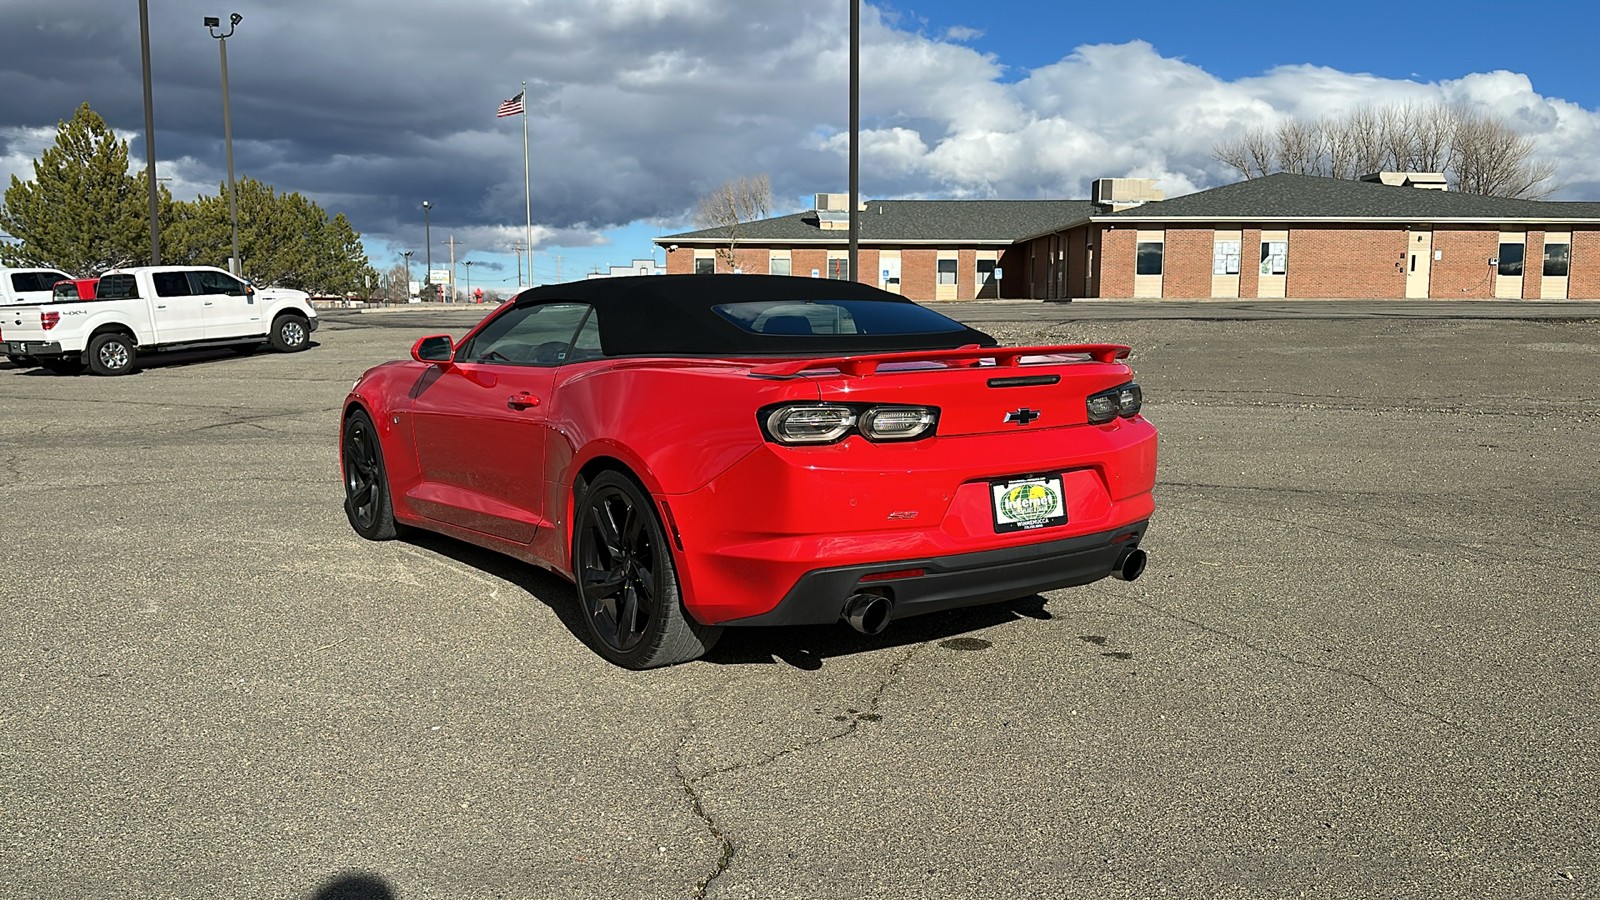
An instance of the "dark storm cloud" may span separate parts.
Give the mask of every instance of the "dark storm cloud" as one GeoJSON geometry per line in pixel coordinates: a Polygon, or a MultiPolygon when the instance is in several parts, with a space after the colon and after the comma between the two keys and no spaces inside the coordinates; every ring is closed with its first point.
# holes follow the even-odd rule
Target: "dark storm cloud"
{"type": "MultiPolygon", "coordinates": [[[[805,50],[807,34],[837,45],[838,27],[785,4],[674,3],[310,2],[172,3],[150,3],[158,165],[173,161],[184,180],[212,193],[223,177],[218,46],[201,24],[202,16],[239,12],[245,17],[227,44],[237,173],[315,197],[371,236],[411,227],[421,198],[435,202],[434,225],[517,224],[523,219],[521,121],[494,118],[495,107],[529,81],[530,136],[537,222],[551,229],[602,228],[642,219],[681,217],[710,184],[781,165],[802,172],[831,164],[830,156],[802,146],[815,122],[841,118],[842,100],[840,72],[819,69],[820,54],[805,50]]],[[[137,4],[89,0],[9,0],[0,7],[0,33],[12,36],[0,64],[0,128],[53,126],[86,101],[143,152],[137,4]]]]}
{"type": "MultiPolygon", "coordinates": [[[[811,191],[845,191],[846,17],[836,5],[756,0],[150,0],[160,171],[179,197],[216,192],[224,176],[217,44],[200,23],[204,15],[245,17],[228,45],[237,171],[286,191],[300,191],[347,218],[369,238],[415,241],[422,199],[434,201],[433,226],[472,235],[477,246],[507,248],[524,220],[521,120],[494,118],[495,108],[527,79],[535,226],[545,243],[593,244],[607,228],[643,220],[675,231],[708,189],[738,175],[770,174],[778,212],[793,211],[811,191]]],[[[863,195],[870,197],[1083,197],[1095,176],[1157,177],[1170,197],[1235,179],[1210,153],[1219,138],[1290,116],[1316,117],[1363,105],[1440,100],[1477,106],[1517,121],[1557,163],[1566,198],[1592,199],[1600,174],[1591,149],[1600,132],[1596,113],[1535,93],[1525,77],[1498,71],[1430,85],[1289,65],[1230,83],[1140,42],[1063,48],[1062,60],[1027,72],[1006,72],[1002,62],[945,39],[902,30],[863,8],[863,195]]],[[[32,174],[26,165],[79,103],[88,102],[143,153],[137,3],[133,0],[0,0],[0,173],[32,174]]],[[[1009,12],[975,8],[975,20],[1009,12]]]]}

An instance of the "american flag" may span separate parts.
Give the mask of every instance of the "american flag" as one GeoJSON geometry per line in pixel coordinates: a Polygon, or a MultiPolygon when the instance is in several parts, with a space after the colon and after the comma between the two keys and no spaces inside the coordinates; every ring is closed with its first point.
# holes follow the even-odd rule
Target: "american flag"
{"type": "Polygon", "coordinates": [[[504,117],[522,114],[525,112],[524,98],[525,93],[525,89],[512,98],[502,102],[498,108],[497,117],[504,117]]]}

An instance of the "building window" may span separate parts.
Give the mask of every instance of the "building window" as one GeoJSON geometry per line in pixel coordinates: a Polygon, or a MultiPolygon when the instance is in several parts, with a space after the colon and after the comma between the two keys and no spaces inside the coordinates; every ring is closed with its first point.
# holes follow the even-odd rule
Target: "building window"
{"type": "Polygon", "coordinates": [[[937,284],[942,285],[955,285],[957,281],[958,260],[954,259],[938,259],[937,264],[937,284]]]}
{"type": "Polygon", "coordinates": [[[997,267],[997,260],[992,260],[981,259],[976,261],[976,287],[980,291],[994,282],[994,274],[997,267]]]}
{"type": "Polygon", "coordinates": [[[1543,275],[1547,277],[1565,277],[1569,274],[1570,252],[1570,244],[1560,243],[1544,245],[1543,275]]]}
{"type": "Polygon", "coordinates": [[[827,277],[831,279],[842,280],[849,280],[848,263],[848,258],[840,258],[830,258],[828,261],[828,272],[827,277]]]}
{"type": "Polygon", "coordinates": [[[1499,275],[1520,277],[1523,273],[1524,255],[1525,248],[1523,243],[1506,243],[1502,242],[1499,246],[1497,271],[1499,275]]]}
{"type": "Polygon", "coordinates": [[[1214,246],[1213,275],[1238,275],[1240,270],[1241,240],[1223,240],[1215,242],[1214,246]]]}
{"type": "Polygon", "coordinates": [[[1286,273],[1287,248],[1287,241],[1264,241],[1261,246],[1260,266],[1259,275],[1282,275],[1286,273]]]}
{"type": "Polygon", "coordinates": [[[1160,242],[1138,242],[1136,250],[1136,275],[1161,275],[1163,267],[1163,256],[1164,244],[1160,242]]]}
{"type": "Polygon", "coordinates": [[[715,257],[699,257],[694,260],[694,274],[713,274],[715,271],[715,257]]]}
{"type": "Polygon", "coordinates": [[[778,275],[788,276],[792,274],[792,261],[790,257],[772,257],[769,262],[769,274],[778,275]]]}

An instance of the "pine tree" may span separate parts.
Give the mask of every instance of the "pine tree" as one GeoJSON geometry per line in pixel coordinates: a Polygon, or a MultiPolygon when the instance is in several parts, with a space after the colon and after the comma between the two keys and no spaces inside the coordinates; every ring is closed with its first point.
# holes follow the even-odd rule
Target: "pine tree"
{"type": "MultiPolygon", "coordinates": [[[[376,280],[358,236],[341,213],[331,220],[320,206],[297,192],[279,194],[270,186],[246,176],[235,183],[242,273],[257,284],[290,287],[318,294],[341,294],[347,291],[365,292],[369,278],[376,280]]],[[[225,186],[219,186],[218,196],[201,196],[192,202],[175,204],[174,222],[169,231],[172,244],[163,251],[174,263],[225,266],[232,238],[225,186]]]]}
{"type": "Polygon", "coordinates": [[[59,123],[56,142],[34,162],[34,180],[25,182],[13,175],[0,209],[0,229],[11,234],[17,243],[0,245],[0,260],[9,265],[51,265],[83,276],[147,260],[149,251],[147,196],[139,180],[128,173],[128,142],[118,140],[102,118],[85,103],[78,109],[71,120],[59,123]]]}

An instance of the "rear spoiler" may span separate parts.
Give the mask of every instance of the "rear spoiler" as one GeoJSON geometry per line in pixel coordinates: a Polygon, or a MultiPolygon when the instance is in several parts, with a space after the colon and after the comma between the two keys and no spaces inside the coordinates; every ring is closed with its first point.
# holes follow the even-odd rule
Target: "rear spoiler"
{"type": "Polygon", "coordinates": [[[844,375],[859,377],[874,374],[882,365],[904,362],[948,362],[955,366],[975,367],[990,359],[996,367],[1019,367],[1024,357],[1063,355],[1087,356],[1097,362],[1108,364],[1129,357],[1131,350],[1130,346],[1115,344],[1071,344],[997,348],[963,347],[954,349],[892,352],[851,356],[791,360],[753,367],[750,371],[751,376],[775,378],[794,377],[807,370],[836,369],[844,375]]]}

